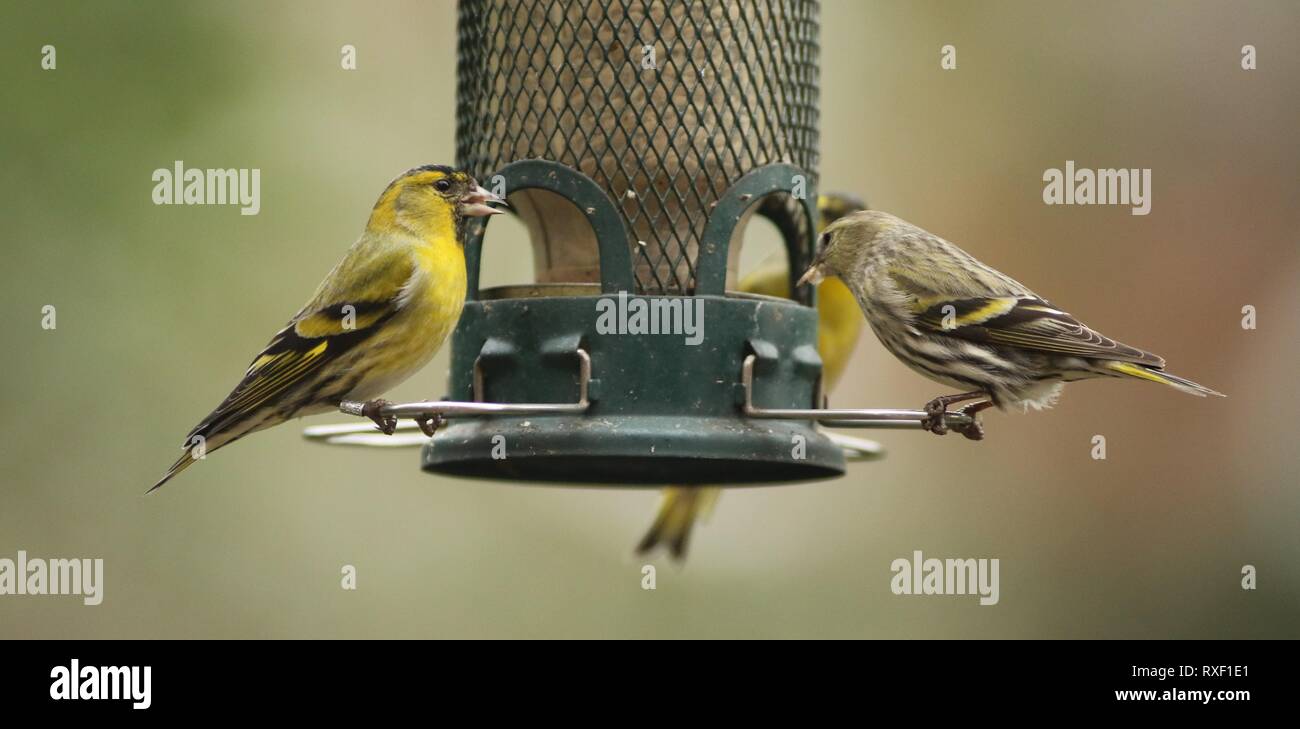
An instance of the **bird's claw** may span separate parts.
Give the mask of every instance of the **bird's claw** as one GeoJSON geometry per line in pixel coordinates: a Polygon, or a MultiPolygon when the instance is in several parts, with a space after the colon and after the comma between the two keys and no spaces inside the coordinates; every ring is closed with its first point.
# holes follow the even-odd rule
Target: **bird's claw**
{"type": "Polygon", "coordinates": [[[992,405],[988,402],[980,402],[963,407],[958,410],[959,413],[966,415],[970,418],[970,423],[959,428],[952,428],[958,432],[968,439],[976,441],[984,439],[985,433],[980,419],[978,413],[992,405]]]}
{"type": "Polygon", "coordinates": [[[942,399],[936,398],[925,405],[924,409],[928,416],[921,421],[921,426],[923,430],[942,436],[948,432],[948,428],[945,421],[946,407],[942,399]]]}
{"type": "Polygon", "coordinates": [[[423,434],[431,438],[435,435],[437,431],[446,420],[440,415],[436,414],[431,416],[413,418],[415,422],[423,434]]]}
{"type": "Polygon", "coordinates": [[[360,413],[374,422],[379,431],[386,435],[394,435],[397,424],[397,417],[393,415],[383,415],[382,410],[393,403],[382,399],[366,401],[360,413]]]}
{"type": "Polygon", "coordinates": [[[982,425],[977,416],[972,415],[970,424],[959,427],[954,427],[953,430],[959,433],[968,439],[976,441],[983,440],[985,434],[982,425]]]}

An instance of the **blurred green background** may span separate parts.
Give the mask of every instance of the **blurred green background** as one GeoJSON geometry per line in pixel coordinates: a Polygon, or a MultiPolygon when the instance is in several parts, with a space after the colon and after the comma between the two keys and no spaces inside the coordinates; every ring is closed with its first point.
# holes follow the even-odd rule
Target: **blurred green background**
{"type": "MultiPolygon", "coordinates": [[[[296,422],[222,450],[150,498],[141,495],[174,457],[183,434],[227,393],[252,356],[300,305],[357,234],[382,186],[406,167],[454,160],[455,7],[452,2],[5,3],[0,48],[4,284],[3,413],[0,417],[0,554],[105,559],[105,602],[92,608],[71,597],[0,597],[0,637],[1300,637],[1300,498],[1296,436],[1300,264],[1299,7],[1293,2],[910,3],[827,1],[822,8],[822,189],[850,191],[954,241],[1111,335],[1165,355],[1172,370],[1230,395],[1205,401],[1139,382],[1076,383],[1048,413],[988,415],[985,443],[897,430],[878,433],[890,456],[825,484],[729,491],[696,537],[684,570],[659,559],[658,590],[644,592],[633,546],[658,505],[655,491],[574,489],[462,481],[421,474],[416,452],[329,448],[304,442],[296,422]],[[890,562],[920,549],[930,556],[1000,558],[1001,603],[981,608],[974,597],[898,597],[889,592],[890,562]],[[1153,212],[1140,218],[1119,207],[1043,206],[1041,173],[1070,159],[1085,167],[1152,167],[1153,212]],[[245,218],[233,207],[153,206],[151,171],[180,159],[195,167],[261,168],[262,213],[245,218]],[[339,69],[341,45],[357,46],[359,70],[339,69]],[[1240,69],[1241,45],[1258,47],[1258,71],[1240,69]],[[57,71],[40,70],[40,46],[57,46],[57,71]],[[958,70],[940,71],[941,45],[957,47],[958,70]],[[358,590],[340,590],[341,565],[357,566],[358,590]],[[1107,436],[1108,460],[1090,459],[1092,435],[1107,436]],[[1243,564],[1258,568],[1258,590],[1240,589],[1243,564]],[[1258,330],[1242,331],[1240,309],[1258,307],[1258,330]],[[56,305],[58,329],[43,331],[40,310],[56,305]]],[[[939,391],[889,356],[868,333],[833,404],[916,407],[939,391]]],[[[446,354],[395,393],[398,399],[442,395],[446,354]]],[[[485,284],[529,280],[528,256],[489,256],[485,284]]],[[[500,223],[501,250],[526,250],[519,225],[500,223]]]]}

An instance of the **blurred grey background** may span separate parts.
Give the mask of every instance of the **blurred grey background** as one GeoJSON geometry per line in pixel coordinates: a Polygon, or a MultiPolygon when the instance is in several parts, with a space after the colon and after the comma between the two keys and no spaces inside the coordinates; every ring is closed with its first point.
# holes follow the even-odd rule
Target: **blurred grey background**
{"type": "MultiPolygon", "coordinates": [[[[0,76],[7,102],[0,118],[4,336],[0,439],[0,557],[103,557],[104,604],[85,608],[77,598],[0,596],[0,637],[1300,637],[1297,425],[1300,119],[1300,8],[1293,2],[910,3],[829,1],[822,6],[822,189],[851,191],[964,247],[1110,335],[1165,355],[1172,370],[1230,395],[1205,401],[1146,383],[1094,382],[1071,385],[1056,410],[1031,415],[990,413],[985,443],[897,430],[877,434],[890,456],[831,483],[728,491],[680,570],[659,559],[657,591],[644,591],[632,548],[658,504],[653,490],[575,489],[453,480],[420,473],[417,452],[334,449],[304,442],[295,423],[219,451],[155,495],[141,496],[173,458],[183,434],[226,394],[258,348],[294,312],[358,233],[382,186],[408,166],[454,159],[455,7],[451,2],[36,3],[7,1],[0,31],[0,76]],[[898,597],[889,592],[890,562],[918,550],[932,556],[1001,559],[1001,603],[981,608],[974,597],[898,597]],[[1041,173],[1070,159],[1085,167],[1152,167],[1153,212],[1137,218],[1121,207],[1043,206],[1041,173]],[[153,206],[150,173],[179,159],[194,166],[262,169],[262,213],[245,218],[233,207],[153,206]],[[358,71],[340,70],[341,45],[357,46],[358,71]],[[58,70],[40,70],[40,46],[56,45],[58,70]],[[343,564],[357,566],[358,590],[339,589],[343,564]],[[1258,47],[1258,70],[1241,70],[1242,45],[1258,47]],[[958,69],[940,71],[940,48],[955,45],[958,69]],[[1108,460],[1090,458],[1092,435],[1107,436],[1108,460]],[[1242,306],[1258,307],[1258,330],[1240,328],[1242,306]],[[1242,591],[1240,569],[1258,568],[1258,590],[1242,591]],[[58,329],[42,331],[39,312],[56,305],[58,329]]],[[[834,405],[915,407],[938,393],[865,335],[834,405]]],[[[394,393],[400,399],[442,395],[446,355],[394,393]]],[[[489,257],[484,284],[528,281],[527,255],[489,257]]],[[[525,250],[521,227],[494,223],[494,250],[525,250]]],[[[755,251],[772,231],[755,229],[755,251]]]]}

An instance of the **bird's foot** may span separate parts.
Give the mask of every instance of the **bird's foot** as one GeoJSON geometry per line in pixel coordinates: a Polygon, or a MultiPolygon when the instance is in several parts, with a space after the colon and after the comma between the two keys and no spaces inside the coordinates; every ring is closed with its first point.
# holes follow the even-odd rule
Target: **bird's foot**
{"type": "Polygon", "coordinates": [[[379,431],[387,435],[393,435],[397,425],[397,417],[393,415],[382,415],[382,409],[392,404],[391,402],[383,399],[376,399],[365,402],[360,413],[375,423],[379,431]]]}
{"type": "Polygon", "coordinates": [[[444,417],[438,414],[425,417],[417,417],[413,419],[423,434],[431,438],[435,435],[437,431],[446,421],[444,417]]]}
{"type": "Polygon", "coordinates": [[[972,416],[971,422],[967,425],[952,428],[954,431],[959,433],[969,440],[979,441],[984,439],[985,433],[981,423],[976,416],[972,416]]]}
{"type": "Polygon", "coordinates": [[[984,439],[985,433],[981,423],[974,418],[969,425],[963,426],[960,430],[954,429],[968,439],[975,441],[979,441],[984,439]]]}
{"type": "Polygon", "coordinates": [[[979,412],[993,405],[992,401],[984,401],[968,405],[959,409],[959,413],[966,415],[970,418],[970,424],[954,429],[968,439],[978,441],[984,439],[985,433],[978,415],[979,412]]]}
{"type": "Polygon", "coordinates": [[[922,429],[940,436],[944,435],[949,431],[945,421],[946,407],[947,401],[942,396],[929,402],[923,407],[928,416],[921,421],[922,429]]]}
{"type": "Polygon", "coordinates": [[[950,404],[983,397],[988,397],[987,393],[980,391],[973,391],[958,394],[938,396],[923,406],[927,415],[921,422],[922,428],[937,435],[945,435],[949,429],[945,421],[946,409],[950,404]]]}

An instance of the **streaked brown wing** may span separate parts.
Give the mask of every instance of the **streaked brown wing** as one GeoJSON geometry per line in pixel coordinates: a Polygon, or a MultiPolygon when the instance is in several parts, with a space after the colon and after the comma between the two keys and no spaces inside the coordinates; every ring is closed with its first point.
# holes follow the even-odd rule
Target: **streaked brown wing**
{"type": "Polygon", "coordinates": [[[1067,313],[1036,297],[978,297],[940,302],[930,306],[914,320],[917,326],[936,332],[977,342],[1083,357],[1133,362],[1159,368],[1164,367],[1164,360],[1158,356],[1113,340],[1089,328],[1067,313]]]}

